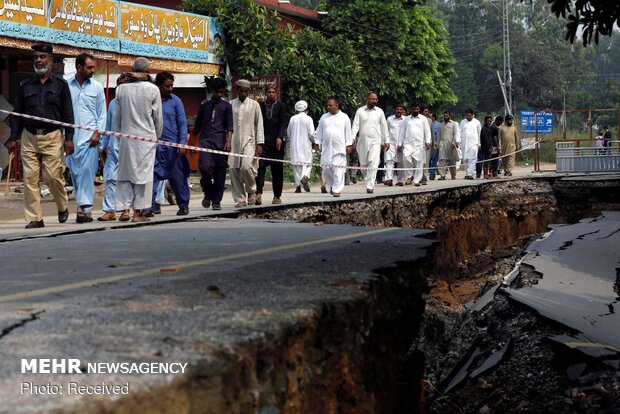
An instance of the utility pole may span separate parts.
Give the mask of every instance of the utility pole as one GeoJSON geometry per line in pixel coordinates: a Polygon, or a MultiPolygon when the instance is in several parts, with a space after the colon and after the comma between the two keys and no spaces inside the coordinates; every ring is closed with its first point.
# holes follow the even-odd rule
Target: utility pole
{"type": "Polygon", "coordinates": [[[512,79],[510,57],[509,21],[508,10],[508,0],[502,0],[502,10],[503,32],[503,82],[505,89],[506,100],[508,106],[505,110],[505,114],[513,114],[513,102],[512,98],[513,94],[512,79]]]}

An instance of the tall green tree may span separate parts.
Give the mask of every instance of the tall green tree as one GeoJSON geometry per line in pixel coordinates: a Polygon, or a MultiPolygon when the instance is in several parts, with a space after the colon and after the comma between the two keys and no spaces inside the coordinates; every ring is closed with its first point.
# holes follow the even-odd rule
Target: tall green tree
{"type": "Polygon", "coordinates": [[[418,5],[412,6],[401,0],[320,0],[319,9],[329,12],[323,19],[323,25],[331,34],[343,36],[352,41],[361,61],[366,90],[373,90],[394,102],[410,103],[414,100],[431,104],[452,103],[457,99],[448,85],[455,74],[453,57],[447,46],[447,34],[440,20],[436,17],[432,8],[418,5]]]}
{"type": "Polygon", "coordinates": [[[357,103],[357,95],[363,86],[361,68],[356,54],[350,42],[343,37],[327,37],[310,29],[304,29],[296,32],[289,26],[281,28],[280,19],[277,13],[257,5],[251,0],[187,0],[183,3],[186,10],[205,15],[212,15],[223,28],[226,41],[217,52],[222,59],[228,63],[233,73],[246,76],[279,73],[281,77],[283,101],[292,112],[296,100],[305,99],[309,104],[309,111],[316,119],[324,112],[327,98],[336,97],[340,100],[343,107],[353,109],[357,103]]]}
{"type": "Polygon", "coordinates": [[[185,10],[201,14],[215,16],[218,23],[223,26],[225,38],[224,46],[217,51],[218,55],[229,64],[231,70],[240,75],[251,76],[262,74],[274,73],[279,70],[280,65],[293,53],[295,45],[290,27],[282,28],[277,24],[281,21],[276,13],[258,5],[253,0],[184,0],[183,5],[185,10]]]}
{"type": "Polygon", "coordinates": [[[309,114],[316,119],[325,111],[325,105],[328,97],[335,97],[339,99],[341,108],[349,113],[353,112],[357,106],[359,93],[363,88],[363,80],[362,69],[352,46],[348,41],[341,37],[328,38],[317,32],[310,29],[305,29],[295,33],[295,40],[296,46],[294,54],[283,69],[283,85],[284,93],[289,102],[291,108],[297,100],[304,99],[309,103],[309,114]]]}
{"type": "MultiPolygon", "coordinates": [[[[509,2],[511,57],[514,109],[561,107],[565,96],[567,107],[594,105],[590,81],[593,75],[591,64],[591,50],[574,47],[563,40],[564,23],[553,16],[546,7],[546,0],[534,0],[525,2],[509,2]]],[[[475,0],[442,0],[438,2],[439,15],[443,17],[450,38],[450,47],[457,59],[457,79],[451,84],[460,100],[454,109],[460,113],[467,103],[476,102],[478,111],[484,113],[502,113],[504,104],[496,72],[503,74],[502,10],[494,3],[475,0]]]]}

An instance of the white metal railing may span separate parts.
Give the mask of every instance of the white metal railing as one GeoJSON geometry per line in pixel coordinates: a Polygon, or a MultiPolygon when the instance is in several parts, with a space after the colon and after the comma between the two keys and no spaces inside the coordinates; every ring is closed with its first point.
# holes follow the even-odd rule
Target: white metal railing
{"type": "Polygon", "coordinates": [[[575,147],[573,142],[556,142],[556,172],[603,172],[620,171],[620,141],[611,141],[608,147],[575,147]]]}

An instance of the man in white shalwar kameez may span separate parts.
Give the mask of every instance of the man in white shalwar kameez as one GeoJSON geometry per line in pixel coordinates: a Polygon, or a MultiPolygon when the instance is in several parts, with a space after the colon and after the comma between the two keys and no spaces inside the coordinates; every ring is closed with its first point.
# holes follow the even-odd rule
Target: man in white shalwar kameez
{"type": "Polygon", "coordinates": [[[399,147],[403,153],[403,161],[406,178],[405,184],[411,184],[412,180],[415,186],[420,186],[423,174],[426,157],[426,150],[430,148],[431,142],[431,133],[428,121],[426,117],[420,113],[420,106],[417,104],[413,104],[411,110],[411,114],[405,118],[405,123],[400,132],[399,147]]]}
{"type": "MultiPolygon", "coordinates": [[[[161,136],[163,127],[162,106],[159,88],[152,83],[148,73],[150,62],[145,58],[136,58],[133,67],[133,72],[121,74],[122,84],[116,88],[117,105],[114,123],[115,131],[155,140],[161,136]]],[[[132,221],[137,222],[150,220],[140,214],[141,210],[150,208],[152,203],[153,173],[156,150],[156,144],[132,139],[119,138],[119,162],[117,174],[116,205],[119,211],[123,211],[119,221],[129,221],[129,211],[133,208],[133,216],[132,221]]]]}
{"type": "MultiPolygon", "coordinates": [[[[390,145],[384,154],[384,160],[386,168],[384,185],[391,186],[393,185],[394,167],[396,162],[399,168],[402,168],[403,162],[402,151],[398,151],[398,145],[401,127],[405,124],[405,109],[403,105],[396,105],[395,110],[395,114],[388,117],[387,122],[390,139],[390,145]]],[[[404,170],[397,171],[398,185],[403,185],[405,178],[404,170]]]]}
{"type": "MultiPolygon", "coordinates": [[[[99,164],[99,144],[100,136],[97,131],[94,132],[76,128],[73,140],[74,144],[74,153],[66,157],[66,163],[71,172],[77,208],[76,223],[92,222],[91,210],[94,203],[94,180],[99,164]]],[[[83,53],[77,56],[75,62],[76,74],[67,80],[72,98],[75,124],[104,130],[106,123],[106,104],[103,86],[97,81],[92,78],[96,70],[96,61],[93,55],[83,53]]]]}
{"type": "Polygon", "coordinates": [[[345,185],[345,175],[347,163],[346,154],[351,153],[353,145],[350,120],[348,116],[339,109],[339,102],[333,98],[327,101],[327,107],[328,111],[320,118],[318,127],[316,131],[315,148],[320,146],[321,150],[321,157],[322,173],[325,185],[331,187],[331,192],[334,197],[339,197],[345,185]]]}
{"type": "Polygon", "coordinates": [[[380,160],[380,154],[383,146],[383,150],[389,149],[390,141],[386,119],[383,110],[376,106],[378,99],[377,93],[371,92],[368,96],[366,105],[357,110],[354,119],[352,129],[352,136],[354,141],[359,133],[356,143],[356,148],[359,156],[360,166],[368,169],[362,170],[364,177],[367,193],[373,193],[374,188],[376,181],[377,170],[380,160]]]}
{"type": "Polygon", "coordinates": [[[478,153],[480,146],[480,135],[482,127],[481,124],[474,116],[473,110],[468,109],[464,112],[466,118],[461,121],[460,126],[461,147],[466,171],[465,179],[469,179],[473,180],[474,176],[478,153]]]}
{"type": "MultiPolygon", "coordinates": [[[[261,156],[264,140],[263,120],[260,105],[252,99],[248,98],[251,84],[248,80],[242,79],[237,82],[237,93],[238,97],[231,102],[233,114],[233,120],[234,130],[232,140],[232,153],[256,156],[261,156]]],[[[248,157],[241,157],[230,155],[229,160],[231,174],[232,194],[236,208],[256,204],[256,183],[255,178],[258,172],[258,160],[248,157]]]]}
{"type": "Polygon", "coordinates": [[[306,101],[302,100],[295,103],[295,109],[298,113],[290,118],[287,130],[288,139],[291,145],[290,152],[295,183],[297,187],[295,193],[300,193],[302,184],[306,192],[310,192],[309,182],[312,166],[312,145],[314,142],[314,136],[315,132],[314,123],[311,117],[306,114],[308,106],[306,101]],[[295,165],[295,163],[303,163],[303,165],[295,165]]]}

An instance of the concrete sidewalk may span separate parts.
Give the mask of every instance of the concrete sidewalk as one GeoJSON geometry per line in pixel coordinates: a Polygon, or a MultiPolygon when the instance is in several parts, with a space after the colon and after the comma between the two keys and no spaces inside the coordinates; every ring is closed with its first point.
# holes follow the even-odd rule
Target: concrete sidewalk
{"type": "MultiPolygon", "coordinates": [[[[190,203],[190,214],[186,216],[176,216],[177,206],[162,205],[162,214],[154,216],[150,222],[137,224],[129,222],[99,222],[95,220],[91,223],[79,224],[75,223],[75,201],[71,199],[69,205],[70,218],[65,224],[58,223],[55,205],[51,196],[43,199],[45,228],[25,230],[25,220],[16,218],[17,214],[23,214],[22,194],[12,193],[7,197],[0,194],[0,240],[6,240],[60,233],[90,231],[119,226],[131,226],[162,222],[181,221],[199,217],[212,216],[235,217],[239,210],[235,208],[230,191],[226,191],[222,203],[222,210],[218,211],[201,207],[202,195],[201,191],[192,191],[190,203]]],[[[282,199],[282,205],[286,206],[311,203],[334,202],[357,199],[370,199],[388,195],[426,192],[455,187],[480,185],[485,183],[506,181],[531,177],[542,177],[557,174],[552,172],[540,173],[534,173],[530,166],[516,167],[512,177],[503,177],[493,180],[464,180],[462,170],[457,176],[456,180],[437,181],[439,180],[428,181],[428,185],[416,187],[412,185],[401,187],[396,186],[390,187],[377,183],[373,194],[367,194],[363,182],[352,185],[346,186],[339,198],[326,194],[321,193],[319,184],[312,184],[310,193],[294,193],[295,185],[289,183],[285,184],[282,199]]],[[[244,209],[265,208],[272,207],[271,201],[273,197],[270,184],[266,183],[262,206],[249,206],[244,209]]],[[[100,200],[95,201],[96,206],[93,212],[93,218],[99,217],[102,213],[100,209],[100,200]]]]}

